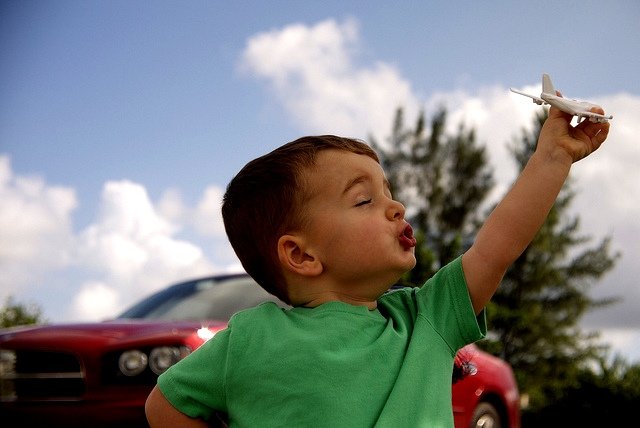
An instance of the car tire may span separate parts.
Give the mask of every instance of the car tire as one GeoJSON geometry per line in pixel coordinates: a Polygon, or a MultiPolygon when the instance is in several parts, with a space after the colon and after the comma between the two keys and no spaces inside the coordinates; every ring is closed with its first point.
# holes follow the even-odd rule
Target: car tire
{"type": "Polygon", "coordinates": [[[470,427],[473,428],[501,428],[502,426],[500,416],[496,408],[492,404],[485,402],[483,402],[478,404],[474,411],[471,422],[470,427]]]}

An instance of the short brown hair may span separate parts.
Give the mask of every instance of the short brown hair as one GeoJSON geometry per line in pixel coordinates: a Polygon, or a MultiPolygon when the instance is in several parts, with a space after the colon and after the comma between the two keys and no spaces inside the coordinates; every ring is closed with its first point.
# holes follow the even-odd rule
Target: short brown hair
{"type": "Polygon", "coordinates": [[[253,277],[263,288],[285,302],[290,304],[277,252],[277,242],[281,236],[302,226],[305,200],[309,197],[304,172],[315,164],[317,154],[323,150],[334,149],[365,155],[379,162],[377,154],[365,143],[359,140],[331,135],[303,137],[288,143],[246,164],[228,185],[223,199],[222,214],[226,232],[230,242],[247,273],[253,277]]]}

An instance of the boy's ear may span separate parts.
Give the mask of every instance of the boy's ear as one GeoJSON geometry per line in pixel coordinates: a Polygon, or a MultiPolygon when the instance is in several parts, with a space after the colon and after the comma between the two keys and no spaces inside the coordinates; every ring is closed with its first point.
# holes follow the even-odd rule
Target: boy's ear
{"type": "Polygon", "coordinates": [[[323,268],[322,264],[318,258],[306,251],[303,237],[292,235],[282,235],[278,241],[278,256],[283,269],[305,276],[317,276],[322,272],[323,268]]]}

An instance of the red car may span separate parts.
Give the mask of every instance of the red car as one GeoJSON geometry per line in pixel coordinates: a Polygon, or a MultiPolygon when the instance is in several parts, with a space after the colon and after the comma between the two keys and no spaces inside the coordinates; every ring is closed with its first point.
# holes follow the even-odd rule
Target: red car
{"type": "MultiPolygon", "coordinates": [[[[145,400],[155,383],[158,375],[202,344],[216,332],[226,327],[226,322],[234,312],[268,300],[278,301],[265,292],[246,274],[202,278],[173,285],[143,300],[113,320],[97,323],[30,326],[0,330],[0,421],[16,421],[21,426],[147,426],[143,408],[145,400]]],[[[456,427],[519,427],[519,394],[511,368],[503,361],[470,345],[459,352],[463,360],[471,362],[464,367],[472,374],[453,384],[453,405],[456,427]]]]}

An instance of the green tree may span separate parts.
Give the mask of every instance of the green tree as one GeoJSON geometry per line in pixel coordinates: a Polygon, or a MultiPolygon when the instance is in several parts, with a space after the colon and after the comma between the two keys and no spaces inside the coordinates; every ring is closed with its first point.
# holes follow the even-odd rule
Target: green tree
{"type": "Polygon", "coordinates": [[[397,109],[391,135],[383,145],[371,138],[372,144],[380,157],[382,165],[390,182],[393,195],[407,207],[407,218],[413,226],[417,241],[416,252],[417,266],[402,278],[403,285],[419,286],[438,269],[460,254],[470,244],[479,223],[479,208],[493,184],[492,172],[487,166],[487,156],[484,148],[477,144],[475,131],[466,129],[461,123],[454,135],[447,135],[447,114],[445,109],[440,109],[434,116],[428,129],[424,113],[420,112],[414,129],[409,129],[404,125],[403,109],[397,109]]]}
{"type": "MultiPolygon", "coordinates": [[[[579,233],[580,222],[578,215],[571,215],[568,210],[575,194],[570,180],[567,181],[541,229],[526,250],[509,269],[487,309],[487,313],[491,334],[488,340],[480,342],[481,347],[509,362],[514,370],[521,392],[529,395],[531,408],[535,411],[559,399],[567,388],[575,387],[587,364],[598,360],[607,347],[596,343],[597,333],[582,333],[577,324],[587,311],[613,303],[615,299],[593,300],[587,293],[588,289],[614,266],[617,255],[610,250],[610,240],[607,236],[591,247],[587,246],[592,239],[579,233]]],[[[523,130],[520,139],[514,139],[511,149],[519,169],[522,170],[535,149],[541,127],[547,116],[545,112],[535,118],[533,131],[523,130]]]]}
{"type": "Polygon", "coordinates": [[[15,326],[33,324],[39,324],[44,322],[41,309],[37,305],[33,304],[26,305],[15,302],[12,297],[8,297],[4,306],[5,307],[0,308],[0,328],[5,328],[15,326]]]}

